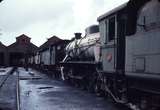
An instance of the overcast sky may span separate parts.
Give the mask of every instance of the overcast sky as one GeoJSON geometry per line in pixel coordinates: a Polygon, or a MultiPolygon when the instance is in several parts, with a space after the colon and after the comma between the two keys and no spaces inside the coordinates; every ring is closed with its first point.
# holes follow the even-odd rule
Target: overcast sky
{"type": "Polygon", "coordinates": [[[2,35],[0,35],[0,40],[3,44],[8,45],[9,45],[14,42],[15,42],[15,37],[16,37],[22,34],[25,34],[33,39],[30,40],[36,45],[39,46],[46,41],[46,39],[54,35],[55,35],[63,39],[69,39],[73,37],[75,32],[80,32],[84,33],[85,28],[93,24],[98,24],[97,21],[97,17],[127,1],[129,0],[4,0],[0,5],[0,33],[2,33],[2,35]]]}

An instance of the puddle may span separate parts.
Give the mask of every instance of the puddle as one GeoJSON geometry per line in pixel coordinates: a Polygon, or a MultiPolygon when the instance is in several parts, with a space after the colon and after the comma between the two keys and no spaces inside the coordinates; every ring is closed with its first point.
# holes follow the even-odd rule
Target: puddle
{"type": "Polygon", "coordinates": [[[41,77],[21,77],[20,80],[36,80],[43,79],[41,77]]]}
{"type": "Polygon", "coordinates": [[[1,68],[0,72],[6,72],[6,70],[2,70],[1,68]]]}
{"type": "Polygon", "coordinates": [[[50,89],[55,87],[40,87],[37,89],[50,89]]]}

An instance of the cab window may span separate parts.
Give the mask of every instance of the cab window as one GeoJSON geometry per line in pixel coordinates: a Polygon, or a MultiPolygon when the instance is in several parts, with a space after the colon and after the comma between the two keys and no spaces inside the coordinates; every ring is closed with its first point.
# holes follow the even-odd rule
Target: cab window
{"type": "Polygon", "coordinates": [[[108,29],[108,41],[114,40],[115,38],[115,16],[110,18],[109,19],[108,24],[109,22],[108,26],[109,24],[108,29]]]}

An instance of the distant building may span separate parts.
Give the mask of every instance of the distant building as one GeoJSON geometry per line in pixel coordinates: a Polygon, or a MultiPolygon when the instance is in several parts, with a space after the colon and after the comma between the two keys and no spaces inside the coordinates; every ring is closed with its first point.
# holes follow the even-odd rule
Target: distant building
{"type": "Polygon", "coordinates": [[[26,65],[28,62],[28,57],[33,54],[34,54],[34,52],[39,48],[32,43],[30,41],[31,38],[30,38],[27,36],[23,34],[21,35],[16,38],[16,42],[12,44],[7,47],[1,43],[0,44],[0,65],[5,66],[21,66],[22,64],[21,58],[22,59],[26,60],[23,63],[25,62],[26,65]]]}
{"type": "Polygon", "coordinates": [[[0,66],[26,66],[33,63],[39,64],[36,62],[39,62],[40,64],[49,65],[54,65],[59,61],[60,61],[64,58],[65,54],[64,52],[65,47],[69,42],[69,40],[63,40],[59,38],[56,36],[50,37],[52,38],[47,39],[47,41],[39,47],[39,48],[32,43],[30,42],[31,38],[23,34],[17,37],[16,38],[16,42],[8,46],[6,46],[0,42],[0,66]],[[37,61],[32,61],[35,55],[39,56],[38,57],[37,61]]]}

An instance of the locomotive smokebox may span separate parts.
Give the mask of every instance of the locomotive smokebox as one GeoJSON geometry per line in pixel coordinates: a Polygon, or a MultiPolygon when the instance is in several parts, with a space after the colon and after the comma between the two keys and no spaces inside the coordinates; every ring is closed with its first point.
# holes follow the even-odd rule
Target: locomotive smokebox
{"type": "Polygon", "coordinates": [[[83,38],[81,37],[82,33],[75,33],[75,39],[78,39],[83,38]]]}

